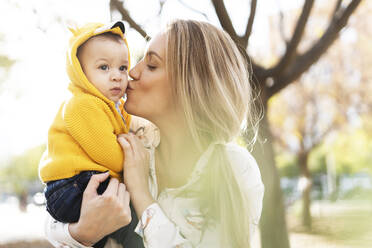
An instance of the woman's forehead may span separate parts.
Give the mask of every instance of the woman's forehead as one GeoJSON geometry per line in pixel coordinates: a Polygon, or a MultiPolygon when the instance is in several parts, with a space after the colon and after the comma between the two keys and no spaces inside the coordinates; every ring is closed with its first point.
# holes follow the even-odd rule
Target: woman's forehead
{"type": "Polygon", "coordinates": [[[166,39],[166,37],[164,33],[159,33],[151,39],[152,40],[148,43],[146,51],[146,55],[151,55],[151,53],[155,53],[163,59],[165,55],[166,39]]]}

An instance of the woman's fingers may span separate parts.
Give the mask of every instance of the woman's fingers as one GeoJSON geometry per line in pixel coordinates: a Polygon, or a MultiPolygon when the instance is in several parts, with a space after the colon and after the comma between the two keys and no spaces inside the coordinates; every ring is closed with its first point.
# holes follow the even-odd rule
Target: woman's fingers
{"type": "Polygon", "coordinates": [[[133,193],[134,190],[142,189],[147,192],[148,190],[148,185],[149,169],[148,171],[149,163],[149,154],[148,152],[142,143],[135,135],[131,134],[122,134],[118,136],[118,141],[122,147],[124,152],[125,158],[123,169],[123,175],[124,181],[126,185],[126,190],[133,193]]]}
{"type": "Polygon", "coordinates": [[[116,196],[118,193],[119,181],[115,178],[111,178],[109,183],[105,191],[102,195],[108,196],[109,195],[116,196]]]}
{"type": "MultiPolygon", "coordinates": [[[[130,155],[126,161],[128,161],[132,161],[136,163],[132,165],[137,166],[139,161],[146,160],[148,160],[148,156],[149,154],[147,150],[146,150],[142,141],[135,135],[130,133],[131,134],[121,134],[119,137],[124,146],[128,147],[129,146],[131,151],[130,155]]],[[[124,165],[128,164],[127,162],[124,165]]],[[[124,152],[126,151],[125,149],[124,152]]]]}
{"type": "Polygon", "coordinates": [[[84,193],[87,197],[92,197],[97,195],[97,188],[99,187],[100,183],[106,180],[109,175],[109,173],[108,172],[104,173],[96,174],[91,177],[85,190],[84,193]]]}
{"type": "MultiPolygon", "coordinates": [[[[76,230],[70,230],[75,237],[80,237],[79,233],[83,233],[84,240],[80,240],[88,244],[92,244],[95,243],[103,237],[113,232],[121,227],[129,224],[131,220],[131,212],[128,199],[129,195],[124,184],[120,184],[117,179],[111,179],[107,188],[103,195],[98,195],[96,191],[94,196],[89,193],[84,192],[81,208],[80,217],[75,229],[76,230]],[[81,230],[90,230],[88,233],[81,230]]],[[[95,191],[100,182],[104,181],[108,177],[108,172],[105,178],[102,173],[92,176],[89,185],[86,189],[87,190],[95,191]]]]}
{"type": "Polygon", "coordinates": [[[124,194],[126,190],[126,187],[124,183],[119,183],[118,196],[120,199],[121,200],[125,199],[124,198],[124,194]]]}
{"type": "Polygon", "coordinates": [[[129,135],[127,134],[119,134],[117,137],[118,141],[121,145],[124,148],[128,148],[126,149],[130,148],[130,145],[126,139],[126,137],[129,135]]]}
{"type": "Polygon", "coordinates": [[[125,160],[131,160],[133,158],[134,152],[132,147],[130,143],[129,143],[125,134],[120,134],[118,137],[118,141],[120,145],[121,145],[125,155],[125,160]]]}
{"type": "Polygon", "coordinates": [[[141,154],[141,151],[144,150],[143,144],[141,142],[134,134],[120,134],[118,137],[118,141],[122,147],[125,155],[125,161],[124,166],[136,166],[138,161],[138,155],[141,154]]]}
{"type": "Polygon", "coordinates": [[[119,199],[120,202],[124,203],[124,207],[125,206],[129,204],[129,193],[126,188],[125,184],[121,183],[119,185],[118,195],[119,199]]]}
{"type": "Polygon", "coordinates": [[[143,155],[143,151],[145,151],[143,142],[135,135],[133,134],[128,134],[124,137],[126,137],[126,139],[132,147],[133,151],[134,154],[139,155],[143,155]]]}

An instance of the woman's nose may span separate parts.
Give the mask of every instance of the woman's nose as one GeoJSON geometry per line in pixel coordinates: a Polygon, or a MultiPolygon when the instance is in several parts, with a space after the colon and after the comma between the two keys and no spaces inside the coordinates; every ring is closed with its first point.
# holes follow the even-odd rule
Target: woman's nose
{"type": "Polygon", "coordinates": [[[129,76],[134,80],[140,79],[139,78],[140,72],[139,67],[139,63],[135,65],[129,72],[129,76]]]}

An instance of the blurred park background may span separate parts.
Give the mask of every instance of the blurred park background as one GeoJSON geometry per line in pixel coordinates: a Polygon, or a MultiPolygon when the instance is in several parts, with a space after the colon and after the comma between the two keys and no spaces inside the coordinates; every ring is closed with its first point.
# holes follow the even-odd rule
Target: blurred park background
{"type": "MultiPolygon", "coordinates": [[[[372,72],[372,2],[367,0],[232,0],[228,1],[218,0],[74,0],[2,0],[0,10],[0,225],[0,247],[51,247],[44,238],[43,229],[44,210],[43,187],[38,178],[38,160],[45,149],[48,129],[60,104],[67,95],[68,78],[65,72],[65,53],[69,36],[68,25],[90,22],[105,22],[121,19],[127,23],[130,50],[134,61],[140,59],[148,39],[169,21],[175,18],[188,18],[208,21],[226,30],[252,61],[252,80],[259,95],[257,101],[264,113],[260,126],[260,137],[252,151],[259,164],[266,189],[260,231],[255,238],[257,248],[363,248],[372,247],[372,72]]],[[[249,133],[239,140],[243,146],[249,138],[249,133]]]]}

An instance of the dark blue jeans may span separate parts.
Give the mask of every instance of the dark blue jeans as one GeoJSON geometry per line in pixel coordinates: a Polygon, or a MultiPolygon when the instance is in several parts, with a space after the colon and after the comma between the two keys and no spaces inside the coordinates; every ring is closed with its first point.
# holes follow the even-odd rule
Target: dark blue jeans
{"type": "MultiPolygon", "coordinates": [[[[92,175],[102,172],[94,171],[84,171],[70,178],[48,182],[45,190],[46,206],[47,211],[51,214],[52,217],[61,222],[72,223],[77,222],[79,219],[83,193],[92,175]]],[[[138,219],[132,205],[130,205],[132,217],[132,220],[130,224],[118,230],[109,236],[111,236],[125,247],[129,247],[140,248],[144,247],[143,244],[142,238],[133,231],[138,223],[138,219]]],[[[107,188],[110,178],[109,178],[100,184],[97,190],[97,194],[102,194],[107,188]]],[[[103,248],[107,240],[108,235],[94,245],[95,248],[103,248]]]]}

